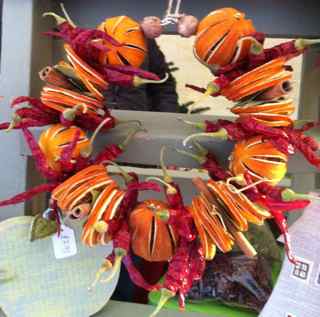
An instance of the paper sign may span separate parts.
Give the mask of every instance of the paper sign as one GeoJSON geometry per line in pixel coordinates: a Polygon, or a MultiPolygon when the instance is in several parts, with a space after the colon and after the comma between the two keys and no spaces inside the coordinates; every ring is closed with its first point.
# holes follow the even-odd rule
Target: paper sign
{"type": "Polygon", "coordinates": [[[54,252],[56,259],[62,259],[67,258],[73,256],[77,254],[77,249],[75,236],[74,231],[70,228],[64,225],[61,226],[61,232],[59,237],[57,233],[52,237],[54,252]]]}

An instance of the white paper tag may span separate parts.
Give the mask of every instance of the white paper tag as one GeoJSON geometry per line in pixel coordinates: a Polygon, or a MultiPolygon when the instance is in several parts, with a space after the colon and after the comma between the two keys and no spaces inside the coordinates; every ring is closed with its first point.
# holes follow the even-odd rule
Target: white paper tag
{"type": "Polygon", "coordinates": [[[77,254],[77,248],[75,236],[74,231],[70,228],[64,225],[61,225],[61,232],[59,237],[57,233],[52,237],[54,252],[56,259],[62,259],[67,258],[73,256],[77,254]]]}

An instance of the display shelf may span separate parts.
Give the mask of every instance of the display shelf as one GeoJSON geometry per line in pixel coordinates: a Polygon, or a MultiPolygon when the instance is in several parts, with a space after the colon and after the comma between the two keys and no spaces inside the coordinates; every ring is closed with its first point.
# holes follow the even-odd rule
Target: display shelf
{"type": "MultiPolygon", "coordinates": [[[[125,316],[136,317],[149,316],[154,308],[151,306],[130,303],[124,302],[113,301],[111,300],[102,311],[91,317],[121,317],[125,316]]],[[[162,309],[160,316],[163,317],[181,317],[181,312],[172,310],[162,309]]],[[[183,317],[199,317],[199,316],[203,317],[210,316],[206,314],[193,313],[189,312],[183,312],[183,317]]],[[[209,317],[222,317],[224,316],[213,315],[209,317]]]]}
{"type": "MultiPolygon", "coordinates": [[[[198,122],[202,122],[206,120],[216,121],[222,117],[195,115],[131,111],[123,111],[115,110],[111,112],[118,120],[140,120],[147,132],[139,133],[129,145],[126,151],[119,157],[119,162],[155,166],[159,166],[159,153],[162,145],[184,149],[182,143],[183,139],[192,133],[196,132],[196,129],[185,124],[177,119],[181,118],[198,122]]],[[[229,141],[223,141],[211,138],[201,138],[201,143],[216,155],[222,165],[227,166],[229,156],[233,147],[234,143],[229,141]]],[[[111,130],[107,133],[101,133],[97,139],[95,145],[96,150],[101,150],[105,145],[113,143],[119,144],[131,127],[122,125],[117,128],[111,130]]],[[[298,153],[289,159],[288,173],[294,174],[307,173],[312,173],[317,171],[298,153]]],[[[199,166],[197,162],[174,151],[168,151],[166,158],[167,164],[188,168],[196,168],[199,166]]],[[[21,136],[21,149],[20,153],[23,155],[31,155],[22,137],[21,136]]],[[[44,128],[35,128],[33,132],[37,139],[44,128]]]]}

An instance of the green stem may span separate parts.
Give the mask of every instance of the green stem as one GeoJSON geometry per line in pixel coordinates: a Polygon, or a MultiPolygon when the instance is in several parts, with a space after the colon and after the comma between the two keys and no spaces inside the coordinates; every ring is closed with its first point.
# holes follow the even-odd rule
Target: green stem
{"type": "Polygon", "coordinates": [[[67,20],[64,18],[60,16],[53,12],[46,12],[45,14],[44,12],[42,16],[44,17],[51,16],[55,19],[58,26],[66,22],[67,20]]]}
{"type": "Polygon", "coordinates": [[[182,118],[178,118],[178,120],[183,122],[184,123],[195,127],[199,129],[204,130],[206,129],[206,124],[202,122],[194,122],[187,120],[186,120],[182,118]]]}
{"type": "Polygon", "coordinates": [[[91,193],[90,191],[92,198],[91,204],[93,205],[98,197],[99,197],[100,193],[100,191],[94,189],[93,191],[92,189],[91,193]]]}
{"type": "Polygon", "coordinates": [[[170,213],[168,209],[163,209],[155,211],[155,215],[162,221],[166,223],[167,223],[170,217],[170,213]]]}
{"type": "Polygon", "coordinates": [[[262,44],[256,40],[256,39],[252,37],[252,41],[250,49],[250,52],[255,55],[258,55],[262,53],[264,49],[262,44]]]}
{"type": "Polygon", "coordinates": [[[98,271],[97,270],[95,278],[93,282],[88,289],[89,292],[91,292],[95,287],[100,280],[103,273],[108,272],[112,267],[112,265],[110,261],[109,260],[105,260],[105,261],[98,271]]]}
{"type": "Polygon", "coordinates": [[[160,312],[163,307],[167,302],[169,299],[175,296],[175,293],[169,290],[165,289],[161,289],[161,296],[156,308],[155,309],[149,317],[154,317],[160,312]]]}
{"type": "Polygon", "coordinates": [[[167,187],[167,193],[170,194],[176,194],[177,192],[176,188],[171,185],[163,180],[157,177],[150,177],[146,178],[146,181],[151,181],[151,180],[160,182],[162,184],[167,187]]]}
{"type": "Polygon", "coordinates": [[[247,186],[243,187],[240,189],[236,189],[234,192],[238,194],[251,188],[254,187],[259,184],[266,182],[273,182],[273,180],[263,179],[258,181],[257,181],[247,186]]]}
{"type": "Polygon", "coordinates": [[[167,81],[169,77],[169,75],[167,72],[165,76],[163,79],[158,80],[154,80],[142,78],[138,76],[134,76],[133,81],[133,85],[134,87],[138,87],[145,84],[161,84],[167,81]]]}
{"type": "Polygon", "coordinates": [[[198,142],[194,140],[193,142],[192,142],[194,146],[197,150],[197,152],[201,155],[199,156],[206,157],[208,155],[209,151],[198,142]]]}
{"type": "Polygon", "coordinates": [[[228,178],[226,182],[227,185],[229,186],[232,181],[233,183],[233,181],[240,185],[246,185],[246,182],[243,174],[241,174],[236,176],[230,177],[228,178]]]}
{"type": "Polygon", "coordinates": [[[140,127],[142,126],[142,122],[139,120],[120,120],[116,119],[115,124],[115,125],[119,126],[117,125],[128,124],[134,123],[136,124],[140,127]]]}
{"type": "Polygon", "coordinates": [[[114,166],[118,169],[125,181],[127,183],[131,182],[134,179],[122,168],[121,167],[121,166],[116,163],[112,161],[107,160],[106,162],[105,160],[105,162],[114,166]]]}
{"type": "Polygon", "coordinates": [[[288,188],[284,190],[283,190],[281,194],[283,200],[286,201],[290,201],[302,199],[303,200],[315,199],[318,200],[320,199],[320,197],[315,196],[306,194],[297,193],[292,190],[288,188]]]}
{"type": "Polygon", "coordinates": [[[120,270],[122,260],[127,254],[126,250],[120,248],[116,248],[114,251],[115,255],[115,260],[113,265],[112,270],[109,276],[105,279],[101,279],[101,283],[107,283],[111,281],[120,270]]]}
{"type": "Polygon", "coordinates": [[[199,133],[193,134],[189,136],[183,140],[183,145],[186,146],[187,146],[188,143],[195,138],[202,137],[219,138],[223,140],[227,140],[228,139],[228,135],[227,131],[223,128],[216,132],[199,133]]]}
{"type": "Polygon", "coordinates": [[[82,149],[81,154],[82,156],[86,158],[90,156],[92,154],[93,150],[93,144],[96,138],[100,131],[104,126],[104,125],[110,121],[110,117],[107,117],[100,123],[92,135],[90,139],[89,146],[84,149],[82,149]]]}
{"type": "Polygon", "coordinates": [[[205,101],[208,97],[219,92],[220,90],[220,86],[214,82],[210,82],[207,86],[207,88],[203,95],[192,105],[188,108],[188,114],[191,114],[194,109],[197,105],[199,105],[205,101]]]}
{"type": "Polygon", "coordinates": [[[63,116],[66,120],[73,121],[75,118],[78,111],[82,110],[83,115],[84,114],[86,113],[88,109],[87,105],[83,104],[79,104],[69,109],[67,109],[63,111],[63,116]]]}
{"type": "Polygon", "coordinates": [[[9,132],[14,129],[17,124],[21,122],[22,118],[18,115],[15,112],[12,116],[12,119],[9,126],[5,131],[5,132],[9,132]]]}
{"type": "Polygon", "coordinates": [[[164,160],[164,155],[167,148],[166,146],[162,146],[160,152],[160,165],[163,172],[163,178],[164,182],[168,183],[172,183],[172,178],[169,174],[165,163],[164,160]]]}
{"type": "Polygon", "coordinates": [[[309,46],[313,45],[320,44],[320,39],[296,39],[294,45],[295,43],[295,47],[299,50],[302,50],[309,46]]]}
{"type": "Polygon", "coordinates": [[[142,130],[139,126],[138,128],[132,129],[126,137],[118,146],[123,152],[134,137],[138,132],[147,132],[147,130],[143,129],[142,130]]]}
{"type": "Polygon", "coordinates": [[[197,155],[193,153],[186,151],[178,149],[175,149],[176,152],[183,155],[190,157],[201,164],[205,163],[206,159],[205,157],[197,155]]]}
{"type": "Polygon", "coordinates": [[[65,8],[63,3],[60,3],[60,6],[63,13],[66,19],[71,26],[75,28],[76,26],[77,25],[73,22],[65,8]]]}

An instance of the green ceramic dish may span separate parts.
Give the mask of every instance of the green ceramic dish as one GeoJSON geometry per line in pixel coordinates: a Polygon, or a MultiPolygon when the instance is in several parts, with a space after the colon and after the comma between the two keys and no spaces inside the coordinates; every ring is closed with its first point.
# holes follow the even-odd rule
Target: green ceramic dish
{"type": "MultiPolygon", "coordinates": [[[[259,315],[256,313],[248,310],[235,307],[226,306],[220,302],[212,300],[204,300],[200,302],[187,302],[186,307],[186,311],[203,313],[217,317],[256,317],[259,315]]],[[[279,262],[274,262],[272,266],[272,282],[274,286],[280,273],[282,264],[279,262]]],[[[149,297],[149,301],[151,305],[156,305],[160,298],[160,292],[150,292],[149,297]]],[[[172,299],[165,304],[165,308],[170,309],[179,310],[178,303],[176,299],[172,299]]]]}

